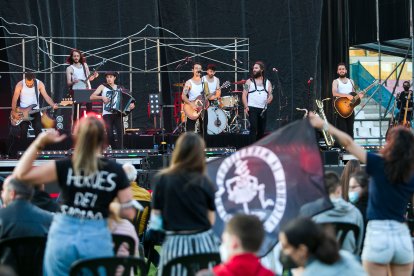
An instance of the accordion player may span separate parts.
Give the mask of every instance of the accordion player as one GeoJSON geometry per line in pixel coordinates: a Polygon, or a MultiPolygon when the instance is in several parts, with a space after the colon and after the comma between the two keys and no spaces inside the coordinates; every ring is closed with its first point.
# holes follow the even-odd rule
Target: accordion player
{"type": "Polygon", "coordinates": [[[120,113],[124,116],[128,115],[130,112],[130,104],[135,102],[135,99],[131,96],[129,91],[126,89],[120,87],[116,89],[108,91],[107,94],[108,99],[109,97],[109,102],[104,104],[104,110],[110,112],[116,112],[120,113]]]}

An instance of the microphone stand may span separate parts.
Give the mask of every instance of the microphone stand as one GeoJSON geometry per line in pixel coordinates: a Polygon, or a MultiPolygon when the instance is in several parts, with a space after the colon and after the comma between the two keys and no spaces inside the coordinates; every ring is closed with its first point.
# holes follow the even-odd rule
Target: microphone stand
{"type": "Polygon", "coordinates": [[[202,125],[200,121],[199,119],[199,125],[200,129],[202,129],[202,136],[204,139],[205,141],[205,126],[204,128],[205,122],[205,111],[206,101],[205,88],[205,84],[203,78],[202,72],[200,70],[200,75],[202,87],[202,94],[201,92],[202,98],[202,102],[203,104],[200,116],[202,120],[202,125]],[[200,125],[201,124],[201,127],[200,125]]]}

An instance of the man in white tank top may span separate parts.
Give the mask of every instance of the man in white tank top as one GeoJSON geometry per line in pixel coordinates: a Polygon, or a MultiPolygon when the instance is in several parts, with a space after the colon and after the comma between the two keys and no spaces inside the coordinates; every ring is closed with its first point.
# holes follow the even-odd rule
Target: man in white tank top
{"type": "MultiPolygon", "coordinates": [[[[123,118],[121,113],[119,112],[109,110],[106,108],[106,104],[110,103],[110,98],[114,90],[120,89],[119,85],[115,84],[115,81],[119,73],[110,71],[105,73],[106,84],[101,84],[90,97],[91,100],[102,100],[103,104],[103,109],[102,116],[105,122],[108,139],[108,143],[110,144],[113,149],[119,149],[123,148],[123,118]],[[114,128],[116,132],[116,136],[114,136],[114,128]]],[[[129,107],[130,111],[135,108],[135,104],[136,103],[132,102],[129,107]]]]}
{"type": "MultiPolygon", "coordinates": [[[[205,85],[207,85],[204,78],[201,77],[202,67],[200,63],[193,63],[193,77],[186,82],[182,93],[182,99],[185,104],[189,105],[192,109],[196,110],[200,110],[200,106],[198,108],[194,102],[198,97],[202,99],[205,95],[205,85]]],[[[199,121],[199,132],[203,137],[205,125],[204,121],[207,121],[207,112],[202,112],[199,117],[195,120],[191,120],[191,119],[187,117],[186,126],[186,131],[195,131],[196,122],[199,121]]],[[[208,101],[208,99],[206,98],[203,100],[208,101]]],[[[213,95],[210,96],[212,99],[213,95]]]]}
{"type": "MultiPolygon", "coordinates": [[[[86,59],[79,49],[73,49],[67,59],[67,63],[70,64],[66,70],[66,75],[67,85],[71,90],[76,89],[91,89],[90,81],[91,81],[98,77],[98,73],[94,71],[94,74],[90,76],[89,68],[86,62],[86,59]]],[[[77,120],[78,116],[78,112],[80,109],[80,104],[73,104],[73,121],[77,120]]],[[[86,108],[87,112],[92,111],[92,103],[87,103],[86,108]]]]}
{"type": "Polygon", "coordinates": [[[215,75],[216,70],[216,66],[213,64],[208,64],[207,67],[206,71],[206,75],[204,76],[205,82],[208,86],[208,100],[210,101],[214,101],[220,98],[221,97],[220,80],[215,75]]]}
{"type": "Polygon", "coordinates": [[[263,62],[257,61],[254,65],[252,71],[252,78],[246,81],[243,88],[242,101],[243,101],[244,109],[245,114],[247,115],[250,123],[250,134],[252,142],[261,139],[264,135],[266,124],[267,115],[266,114],[267,106],[271,103],[273,99],[271,82],[265,78],[265,67],[263,62]]]}
{"type": "MultiPolygon", "coordinates": [[[[55,109],[57,109],[58,105],[54,103],[54,102],[48,94],[42,81],[36,79],[34,73],[28,72],[30,73],[25,73],[25,78],[21,81],[16,84],[12,100],[12,111],[13,113],[17,112],[17,103],[19,99],[20,101],[19,107],[25,108],[31,105],[36,105],[33,109],[39,109],[39,98],[41,94],[46,102],[55,109]],[[38,91],[34,91],[36,86],[38,91]]],[[[27,131],[30,123],[35,131],[36,136],[42,131],[41,116],[40,112],[29,115],[35,118],[31,121],[23,121],[20,125],[20,133],[16,134],[21,138],[23,146],[26,146],[25,142],[27,139],[27,131]]]]}
{"type": "MultiPolygon", "coordinates": [[[[350,100],[354,97],[350,93],[355,91],[354,84],[353,80],[346,77],[347,73],[346,65],[343,63],[339,63],[337,67],[337,71],[338,77],[337,79],[333,80],[332,87],[332,91],[333,97],[346,97],[350,100]]],[[[336,127],[341,130],[345,132],[353,138],[354,137],[353,133],[354,125],[354,113],[347,118],[343,118],[338,114],[336,114],[336,127]]],[[[363,98],[363,93],[359,93],[360,97],[363,98]]]]}

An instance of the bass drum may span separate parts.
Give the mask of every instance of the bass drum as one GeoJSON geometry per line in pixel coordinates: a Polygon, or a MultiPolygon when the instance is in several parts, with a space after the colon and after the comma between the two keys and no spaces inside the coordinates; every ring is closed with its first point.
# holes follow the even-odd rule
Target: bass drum
{"type": "Polygon", "coordinates": [[[208,115],[207,134],[212,135],[221,134],[227,126],[227,118],[224,112],[224,111],[217,107],[210,107],[207,109],[208,115]]]}

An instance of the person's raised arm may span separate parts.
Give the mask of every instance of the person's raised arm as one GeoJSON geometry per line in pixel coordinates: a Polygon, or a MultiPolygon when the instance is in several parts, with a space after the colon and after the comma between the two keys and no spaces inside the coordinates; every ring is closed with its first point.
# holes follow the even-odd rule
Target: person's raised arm
{"type": "Polygon", "coordinates": [[[309,119],[312,126],[320,130],[324,130],[333,135],[340,145],[344,147],[347,151],[354,155],[357,159],[363,163],[366,163],[367,154],[365,150],[360,145],[356,144],[354,140],[346,133],[338,129],[332,125],[326,122],[312,112],[309,112],[309,119]]]}
{"type": "Polygon", "coordinates": [[[20,159],[12,174],[15,178],[31,184],[48,183],[52,182],[57,180],[56,166],[54,161],[51,161],[43,165],[35,167],[34,168],[33,163],[37,156],[37,152],[42,150],[45,146],[49,144],[58,143],[62,141],[66,138],[66,135],[61,135],[55,130],[48,130],[48,131],[40,133],[36,139],[35,139],[24,153],[20,159]]]}

